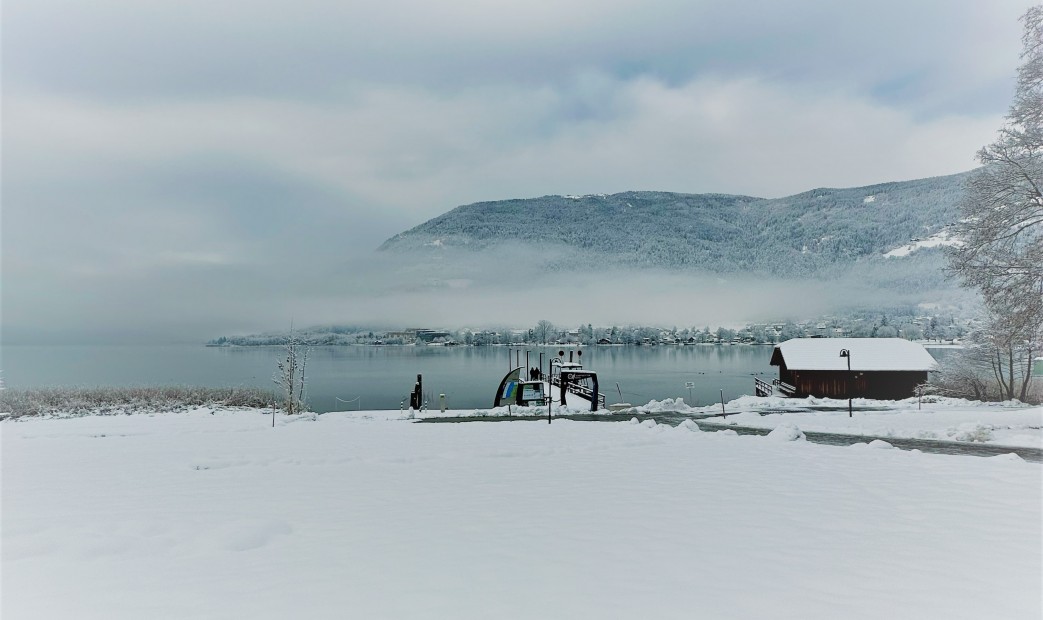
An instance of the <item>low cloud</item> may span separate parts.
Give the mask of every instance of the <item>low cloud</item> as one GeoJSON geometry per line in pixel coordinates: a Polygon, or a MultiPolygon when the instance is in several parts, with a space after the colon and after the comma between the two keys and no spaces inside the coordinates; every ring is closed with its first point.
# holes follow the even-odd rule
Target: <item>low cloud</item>
{"type": "MultiPolygon", "coordinates": [[[[974,167],[974,152],[996,135],[1017,63],[1019,2],[1011,0],[956,11],[940,1],[909,7],[890,0],[869,7],[759,2],[736,8],[693,2],[512,2],[492,10],[479,3],[299,3],[291,13],[268,1],[246,7],[192,1],[188,4],[15,2],[5,4],[3,287],[3,340],[102,340],[121,334],[192,340],[297,321],[483,323],[488,316],[527,324],[551,300],[561,321],[682,323],[689,308],[713,323],[742,318],[758,305],[741,284],[668,275],[602,273],[567,283],[541,277],[531,302],[472,272],[417,278],[411,267],[372,251],[385,239],[461,204],[506,198],[644,190],[782,196],[822,186],[844,187],[954,173],[974,167]]],[[[813,290],[791,283],[777,293],[799,290],[806,314],[830,305],[813,290]]]]}
{"type": "MultiPolygon", "coordinates": [[[[329,293],[343,290],[344,273],[369,272],[393,286],[397,275],[374,268],[374,259],[359,261],[389,236],[465,202],[558,193],[607,193],[635,189],[737,193],[773,197],[821,186],[850,186],[955,172],[972,167],[974,149],[990,140],[1000,120],[955,117],[921,120],[891,108],[837,94],[818,96],[761,80],[701,80],[674,87],[648,78],[614,81],[592,77],[580,90],[467,91],[449,99],[421,91],[375,89],[357,102],[333,105],[236,101],[176,105],[80,105],[44,98],[13,98],[6,108],[11,125],[5,138],[4,315],[6,326],[40,334],[49,329],[38,321],[41,305],[50,305],[50,322],[108,334],[131,322],[181,337],[202,326],[256,325],[293,314],[294,298],[311,299],[307,313],[362,322],[396,316],[419,320],[418,306],[429,307],[431,321],[448,323],[465,308],[483,308],[461,322],[473,323],[490,314],[525,322],[541,304],[484,296],[479,288],[363,300],[329,293]],[[179,310],[159,322],[171,306],[179,310]]],[[[640,289],[637,295],[653,303],[610,304],[597,311],[562,311],[562,320],[676,322],[684,312],[667,309],[673,292],[692,290],[692,285],[664,278],[659,290],[640,289]]],[[[722,288],[717,307],[747,308],[751,300],[722,288]]],[[[695,293],[683,302],[702,309],[704,298],[695,293]]],[[[578,295],[593,306],[603,295],[578,295]]],[[[734,313],[724,310],[709,322],[724,321],[734,313]]]]}

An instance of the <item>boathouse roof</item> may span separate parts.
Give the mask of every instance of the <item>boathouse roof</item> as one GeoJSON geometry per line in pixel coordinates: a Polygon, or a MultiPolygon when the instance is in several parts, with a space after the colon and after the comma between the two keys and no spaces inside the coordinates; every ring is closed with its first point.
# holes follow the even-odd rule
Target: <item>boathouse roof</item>
{"type": "Polygon", "coordinates": [[[840,350],[845,349],[850,351],[851,371],[930,371],[936,369],[937,363],[922,345],[900,338],[795,338],[776,345],[769,364],[779,367],[783,362],[789,370],[816,370],[847,371],[849,359],[840,357],[840,350]]]}

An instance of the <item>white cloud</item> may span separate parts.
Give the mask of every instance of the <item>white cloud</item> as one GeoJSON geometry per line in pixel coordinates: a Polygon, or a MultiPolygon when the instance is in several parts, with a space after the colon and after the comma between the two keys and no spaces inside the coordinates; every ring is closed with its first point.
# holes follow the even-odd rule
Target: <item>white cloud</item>
{"type": "Polygon", "coordinates": [[[582,90],[510,87],[465,90],[450,96],[419,89],[370,87],[364,94],[345,103],[316,103],[231,99],[196,103],[105,106],[38,97],[8,99],[8,170],[15,173],[17,183],[45,183],[55,178],[113,176],[151,162],[158,165],[185,158],[228,156],[253,162],[364,198],[366,209],[377,205],[427,218],[465,201],[573,192],[584,193],[642,189],[744,193],[776,197],[822,185],[845,186],[953,173],[974,167],[974,151],[993,138],[1002,117],[949,116],[927,119],[846,93],[794,87],[755,78],[701,79],[673,87],[653,79],[613,80],[600,76],[595,98],[582,90]],[[572,118],[575,106],[585,108],[584,116],[572,118]]]}
{"type": "MultiPolygon", "coordinates": [[[[366,268],[349,257],[375,247],[388,236],[466,202],[548,194],[607,193],[632,189],[738,193],[774,197],[822,186],[851,186],[958,172],[974,167],[974,152],[993,138],[1006,105],[1017,59],[1020,0],[965,3],[886,0],[864,6],[806,0],[794,3],[612,2],[349,2],[249,3],[14,0],[5,4],[3,281],[5,327],[95,326],[160,317],[198,329],[292,310],[276,280],[292,282],[293,295],[312,300],[315,314],[342,307],[384,316],[417,303],[384,307],[351,298],[338,274],[366,268]]],[[[471,284],[454,292],[483,308],[483,287],[471,284]]]]}

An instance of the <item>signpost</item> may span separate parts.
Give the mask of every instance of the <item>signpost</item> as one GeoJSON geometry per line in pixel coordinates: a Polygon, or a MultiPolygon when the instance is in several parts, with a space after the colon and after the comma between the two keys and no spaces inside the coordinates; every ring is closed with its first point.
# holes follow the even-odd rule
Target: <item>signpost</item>
{"type": "Polygon", "coordinates": [[[693,390],[695,383],[690,381],[685,383],[685,387],[688,389],[689,393],[689,399],[690,403],[694,404],[692,401],[692,388],[693,390]]]}

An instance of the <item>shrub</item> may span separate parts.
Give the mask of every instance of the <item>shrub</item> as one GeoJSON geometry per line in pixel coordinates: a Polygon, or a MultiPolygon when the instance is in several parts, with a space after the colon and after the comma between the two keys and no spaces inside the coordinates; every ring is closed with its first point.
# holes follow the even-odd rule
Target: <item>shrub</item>
{"type": "Polygon", "coordinates": [[[0,414],[6,414],[6,418],[58,414],[107,414],[131,412],[176,411],[192,407],[209,406],[271,408],[276,402],[276,395],[268,390],[252,387],[147,386],[143,387],[98,387],[88,388],[66,387],[54,387],[19,389],[7,389],[0,391],[0,414]]]}

